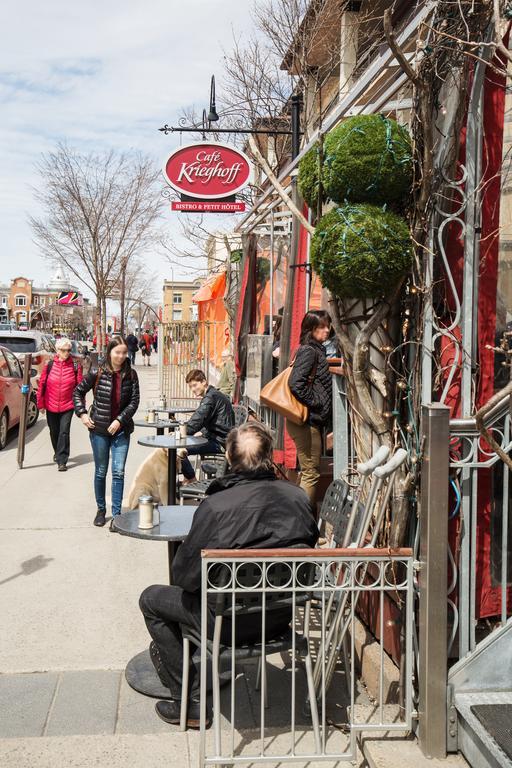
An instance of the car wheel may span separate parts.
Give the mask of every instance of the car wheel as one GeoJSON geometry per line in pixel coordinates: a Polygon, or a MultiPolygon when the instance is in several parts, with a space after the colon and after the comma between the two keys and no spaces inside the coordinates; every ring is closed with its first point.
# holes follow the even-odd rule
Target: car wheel
{"type": "Polygon", "coordinates": [[[5,447],[7,442],[8,426],[8,416],[5,410],[0,417],[0,450],[3,450],[5,447]]]}
{"type": "Polygon", "coordinates": [[[29,428],[33,426],[36,422],[38,418],[39,414],[39,410],[37,406],[37,401],[35,395],[32,394],[29,400],[27,418],[27,427],[29,428]]]}

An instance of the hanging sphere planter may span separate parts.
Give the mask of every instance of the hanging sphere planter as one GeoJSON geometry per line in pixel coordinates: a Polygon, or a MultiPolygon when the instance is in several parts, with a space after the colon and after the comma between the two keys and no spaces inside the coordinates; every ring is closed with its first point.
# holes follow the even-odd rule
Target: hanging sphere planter
{"type": "Polygon", "coordinates": [[[386,294],[410,268],[412,263],[412,247],[407,221],[392,212],[369,204],[353,205],[347,204],[331,210],[319,221],[311,242],[311,262],[323,285],[340,298],[379,298],[386,294]]]}
{"type": "Polygon", "coordinates": [[[356,203],[365,202],[398,206],[404,202],[412,184],[412,155],[411,140],[407,129],[393,120],[380,115],[359,115],[347,119],[326,135],[324,145],[324,160],[322,170],[322,182],[326,196],[335,202],[342,204],[347,201],[356,203]]]}
{"type": "Polygon", "coordinates": [[[319,186],[319,169],[318,165],[319,159],[319,152],[318,143],[306,153],[299,163],[298,176],[298,185],[300,194],[311,210],[316,211],[318,202],[319,186]]]}

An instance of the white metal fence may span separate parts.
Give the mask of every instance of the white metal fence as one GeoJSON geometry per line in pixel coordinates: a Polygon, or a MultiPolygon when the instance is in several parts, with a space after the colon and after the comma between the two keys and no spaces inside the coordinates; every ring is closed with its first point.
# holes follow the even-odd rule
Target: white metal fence
{"type": "Polygon", "coordinates": [[[201,708],[200,765],[272,762],[351,761],[356,758],[356,734],[361,731],[409,731],[412,725],[413,560],[411,550],[369,549],[208,551],[202,554],[201,708]],[[368,708],[358,705],[354,642],[357,601],[363,593],[378,595],[380,632],[380,661],[379,694],[368,717],[368,708]],[[405,638],[403,671],[404,703],[400,718],[390,716],[385,706],[384,665],[384,596],[391,593],[401,605],[405,638]],[[330,653],[336,646],[338,638],[331,630],[339,604],[344,604],[344,615],[348,623],[347,651],[336,660],[344,662],[345,696],[345,723],[335,723],[328,715],[327,698],[340,692],[339,679],[329,692],[328,667],[330,653]],[[240,710],[237,700],[237,661],[250,658],[258,662],[256,709],[259,715],[259,730],[238,739],[236,732],[240,710]],[[257,611],[262,626],[257,643],[249,647],[235,647],[238,622],[245,622],[250,611],[257,611]],[[289,610],[291,629],[287,635],[273,640],[267,636],[266,626],[273,610],[289,610]],[[213,736],[207,739],[206,722],[207,656],[212,658],[213,682],[213,736]],[[228,729],[221,727],[221,705],[219,671],[224,661],[230,677],[229,704],[224,703],[222,714],[228,721],[228,729]],[[276,696],[289,713],[277,729],[275,711],[266,709],[276,696]],[[207,617],[212,601],[217,604],[213,639],[207,638],[207,617]],[[277,651],[288,653],[288,666],[281,670],[267,659],[277,651]],[[230,622],[230,644],[223,647],[221,640],[223,621],[230,622]],[[305,667],[307,684],[301,698],[298,673],[301,666],[305,667]],[[316,692],[313,677],[313,662],[319,671],[316,692]]]}

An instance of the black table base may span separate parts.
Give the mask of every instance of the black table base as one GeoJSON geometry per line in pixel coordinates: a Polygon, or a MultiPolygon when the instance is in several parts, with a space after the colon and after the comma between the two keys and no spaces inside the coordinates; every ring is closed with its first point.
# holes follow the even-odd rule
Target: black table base
{"type": "Polygon", "coordinates": [[[126,680],[131,688],[147,696],[160,699],[167,699],[171,698],[169,689],[163,686],[157,674],[150,657],[149,650],[145,650],[133,657],[128,663],[126,667],[125,674],[126,680]]]}
{"type": "MultiPolygon", "coordinates": [[[[153,698],[164,699],[170,699],[171,695],[169,689],[163,686],[152,663],[148,649],[134,656],[129,662],[125,670],[125,677],[130,687],[140,693],[153,698]]],[[[225,669],[220,671],[220,685],[222,687],[230,683],[231,679],[231,672],[229,659],[225,659],[225,669]]],[[[207,690],[212,691],[211,663],[208,659],[207,686],[207,690]]]]}

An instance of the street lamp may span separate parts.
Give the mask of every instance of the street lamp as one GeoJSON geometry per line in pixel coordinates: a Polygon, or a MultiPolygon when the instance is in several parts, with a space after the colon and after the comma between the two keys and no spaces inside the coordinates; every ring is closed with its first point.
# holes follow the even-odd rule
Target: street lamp
{"type": "Polygon", "coordinates": [[[211,123],[219,121],[219,116],[216,109],[215,92],[215,78],[213,74],[211,78],[209,111],[203,108],[202,119],[202,125],[186,126],[186,118],[180,118],[178,127],[174,127],[167,124],[157,130],[167,135],[174,132],[201,133],[204,141],[207,133],[226,134],[237,134],[268,135],[275,136],[282,135],[291,137],[292,149],[292,159],[298,155],[301,132],[300,127],[300,119],[301,99],[298,94],[293,94],[290,100],[291,123],[290,130],[277,128],[263,129],[252,127],[229,126],[221,128],[217,127],[211,127],[211,123]]]}
{"type": "Polygon", "coordinates": [[[211,80],[210,97],[210,101],[208,117],[208,123],[219,121],[219,117],[216,110],[215,95],[215,77],[216,76],[212,75],[211,80]]]}

